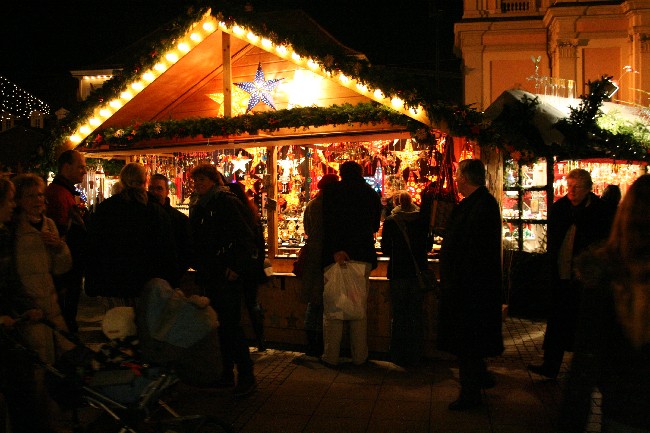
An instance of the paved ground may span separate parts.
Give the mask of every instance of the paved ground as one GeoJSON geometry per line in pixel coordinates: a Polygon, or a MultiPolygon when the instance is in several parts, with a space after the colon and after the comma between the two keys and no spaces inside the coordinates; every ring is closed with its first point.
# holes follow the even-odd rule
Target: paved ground
{"type": "MultiPolygon", "coordinates": [[[[316,362],[303,361],[301,353],[271,348],[262,353],[253,352],[258,391],[247,399],[234,399],[228,390],[208,390],[179,385],[172,405],[182,414],[199,413],[215,415],[231,423],[235,432],[283,432],[410,433],[549,433],[553,432],[566,365],[557,381],[544,380],[526,370],[526,364],[540,361],[544,322],[509,317],[504,328],[506,350],[503,356],[489,360],[489,367],[496,375],[497,387],[484,391],[484,404],[480,409],[461,413],[448,411],[447,406],[458,394],[458,369],[451,359],[434,359],[416,370],[406,371],[389,362],[373,360],[366,366],[343,365],[339,370],[329,369],[316,362]]],[[[81,313],[82,337],[91,342],[97,332],[103,309],[86,298],[81,313]]],[[[600,432],[599,399],[595,393],[592,421],[586,432],[600,432]]]]}

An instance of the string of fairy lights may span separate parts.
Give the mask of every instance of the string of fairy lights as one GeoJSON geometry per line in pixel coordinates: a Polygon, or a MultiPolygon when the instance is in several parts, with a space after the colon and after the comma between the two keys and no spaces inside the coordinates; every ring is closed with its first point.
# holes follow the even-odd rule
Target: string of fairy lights
{"type": "Polygon", "coordinates": [[[44,114],[50,114],[51,110],[50,106],[46,103],[32,95],[4,77],[0,75],[0,120],[5,120],[7,115],[20,118],[29,118],[35,110],[44,114]]]}

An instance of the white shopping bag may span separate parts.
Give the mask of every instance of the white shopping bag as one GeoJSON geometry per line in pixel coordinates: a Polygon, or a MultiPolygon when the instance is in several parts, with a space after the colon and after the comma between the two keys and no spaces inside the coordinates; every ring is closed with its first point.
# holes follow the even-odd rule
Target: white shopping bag
{"type": "Polygon", "coordinates": [[[368,293],[365,275],[366,268],[366,264],[362,262],[349,261],[344,264],[339,264],[335,263],[325,268],[324,279],[324,314],[327,318],[342,320],[359,320],[365,318],[366,312],[366,306],[368,293]]]}

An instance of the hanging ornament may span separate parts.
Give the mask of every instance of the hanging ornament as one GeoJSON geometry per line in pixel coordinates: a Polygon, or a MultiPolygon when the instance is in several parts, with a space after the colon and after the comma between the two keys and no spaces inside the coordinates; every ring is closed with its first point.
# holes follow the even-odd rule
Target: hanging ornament
{"type": "Polygon", "coordinates": [[[254,81],[250,82],[233,83],[238,87],[249,93],[250,97],[246,111],[246,114],[253,109],[260,101],[264,103],[274,110],[276,109],[270,92],[274,90],[282,79],[265,80],[264,72],[262,70],[261,64],[259,62],[254,81]]]}
{"type": "Polygon", "coordinates": [[[248,158],[242,156],[242,152],[239,152],[237,157],[231,160],[230,162],[231,162],[233,166],[232,171],[234,173],[238,171],[245,172],[246,172],[246,166],[251,160],[252,159],[248,158]]]}
{"type": "Polygon", "coordinates": [[[415,163],[419,158],[418,152],[414,151],[412,147],[411,140],[407,138],[403,151],[396,151],[394,152],[399,158],[402,162],[402,168],[411,167],[415,168],[415,163]]]}

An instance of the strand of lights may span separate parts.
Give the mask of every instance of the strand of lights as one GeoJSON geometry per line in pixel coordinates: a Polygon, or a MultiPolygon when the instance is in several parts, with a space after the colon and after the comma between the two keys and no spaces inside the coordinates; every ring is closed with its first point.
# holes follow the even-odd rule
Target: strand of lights
{"type": "Polygon", "coordinates": [[[130,100],[143,90],[159,76],[172,66],[210,34],[217,30],[217,23],[208,11],[199,22],[193,24],[182,38],[177,42],[176,46],[162,55],[160,60],[150,69],[145,71],[124,89],[119,96],[96,109],[92,115],[83,122],[69,138],[70,142],[76,145],[84,139],[130,100]]]}
{"type": "MultiPolygon", "coordinates": [[[[100,108],[69,138],[72,143],[78,144],[101,124],[100,118],[106,119],[142,90],[181,58],[208,35],[219,29],[243,39],[247,40],[252,44],[270,53],[274,53],[284,59],[291,61],[295,64],[301,66],[305,60],[308,68],[322,76],[332,79],[332,73],[324,69],[313,58],[305,59],[295,52],[290,45],[275,45],[270,39],[259,36],[251,30],[236,24],[229,27],[226,23],[216,21],[209,10],[200,22],[193,24],[176,47],[163,55],[161,61],[150,70],[144,72],[141,78],[135,81],[117,98],[100,108]]],[[[426,124],[431,123],[422,107],[406,109],[401,98],[387,96],[379,89],[370,89],[364,84],[342,74],[338,75],[340,83],[346,87],[362,94],[426,124]]]]}
{"type": "Polygon", "coordinates": [[[20,118],[29,118],[34,111],[38,111],[44,114],[50,114],[51,110],[50,106],[46,103],[22,89],[4,77],[0,75],[0,115],[4,121],[4,112],[20,118]]]}
{"type": "MultiPolygon", "coordinates": [[[[332,78],[332,74],[321,67],[317,62],[312,59],[306,59],[297,54],[290,45],[276,45],[270,40],[256,34],[251,30],[239,25],[235,24],[229,29],[224,23],[219,23],[222,30],[241,38],[245,38],[252,44],[270,53],[275,54],[286,60],[290,60],[295,64],[299,66],[307,66],[308,69],[327,78],[332,78]]],[[[338,73],[339,82],[344,86],[377,101],[426,124],[430,122],[424,110],[421,106],[408,109],[404,108],[404,101],[398,97],[391,97],[387,95],[380,89],[369,89],[366,85],[359,82],[356,79],[348,77],[342,73],[338,73]]]]}

